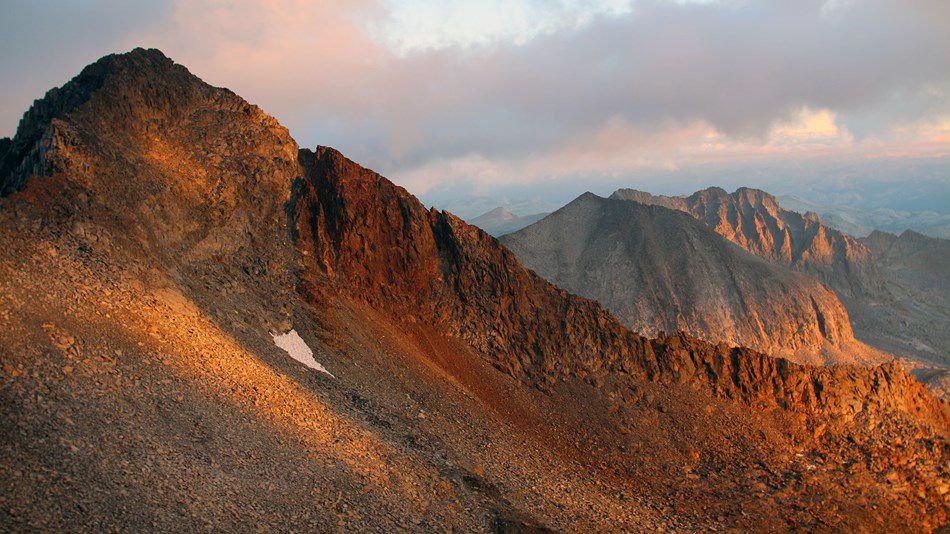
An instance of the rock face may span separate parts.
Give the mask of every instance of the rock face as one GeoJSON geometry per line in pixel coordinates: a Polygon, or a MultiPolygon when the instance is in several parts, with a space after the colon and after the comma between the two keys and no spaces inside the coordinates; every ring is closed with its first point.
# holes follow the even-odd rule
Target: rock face
{"type": "MultiPolygon", "coordinates": [[[[403,189],[328,148],[320,147],[314,152],[302,149],[300,159],[305,173],[294,194],[295,239],[298,249],[309,251],[307,269],[330,275],[334,285],[356,300],[439,327],[476,348],[496,366],[522,382],[544,386],[572,376],[596,380],[599,375],[621,372],[649,380],[693,381],[717,394],[751,403],[841,414],[856,392],[873,404],[893,405],[895,399],[874,392],[878,377],[835,383],[845,376],[861,376],[865,370],[803,367],[746,349],[714,345],[682,335],[651,340],[629,331],[593,301],[571,295],[523,267],[512,253],[495,239],[446,212],[429,210],[403,189]]],[[[918,385],[899,395],[896,405],[931,406],[925,410],[942,419],[942,409],[918,385]]],[[[868,371],[904,374],[900,382],[913,383],[897,366],[868,371]]]]}
{"type": "Polygon", "coordinates": [[[950,366],[950,292],[950,241],[926,236],[908,229],[898,236],[884,232],[874,232],[861,241],[871,252],[887,281],[887,287],[893,298],[893,304],[875,314],[872,308],[865,314],[869,339],[879,345],[895,352],[916,355],[919,359],[945,367],[950,366]]]}
{"type": "MultiPolygon", "coordinates": [[[[801,214],[781,208],[773,196],[755,189],[741,188],[731,194],[719,188],[710,188],[686,197],[653,196],[647,193],[626,189],[617,190],[612,197],[665,206],[688,213],[728,239],[756,255],[816,277],[833,289],[850,315],[855,336],[860,340],[882,350],[943,366],[950,365],[950,343],[946,334],[950,295],[947,284],[936,283],[933,275],[927,275],[926,290],[916,284],[923,281],[918,275],[909,275],[918,282],[905,279],[902,270],[888,267],[889,260],[870,248],[882,249],[891,240],[880,238],[884,233],[876,233],[864,239],[856,239],[825,225],[817,215],[811,213],[801,214]]],[[[914,232],[905,242],[913,241],[914,232]]]]}
{"type": "Polygon", "coordinates": [[[469,220],[469,223],[480,228],[490,235],[499,236],[516,231],[537,221],[543,218],[548,213],[541,213],[523,216],[519,216],[512,213],[503,207],[498,207],[469,220]]]}
{"type": "Polygon", "coordinates": [[[740,188],[731,194],[720,188],[714,187],[699,191],[687,197],[667,197],[626,189],[617,190],[611,198],[633,200],[641,203],[661,205],[689,213],[729,240],[756,255],[814,276],[828,285],[843,297],[884,294],[883,281],[876,269],[868,250],[855,239],[827,226],[815,215],[810,213],[804,215],[781,208],[775,197],[761,190],[740,188]]]}
{"type": "Polygon", "coordinates": [[[523,267],[497,240],[447,213],[428,210],[404,190],[328,148],[301,151],[277,122],[226,90],[210,87],[156,51],[139,50],[102,59],[29,111],[15,139],[0,144],[4,156],[0,210],[0,391],[0,464],[0,530],[222,530],[326,528],[354,530],[637,530],[721,528],[939,528],[950,521],[945,508],[948,410],[899,366],[821,368],[797,365],[747,349],[708,344],[684,334],[648,339],[631,332],[593,301],[568,294],[523,267]],[[300,365],[274,344],[272,334],[294,329],[333,377],[300,365]]]}
{"type": "Polygon", "coordinates": [[[802,362],[836,363],[873,361],[875,351],[854,341],[848,316],[833,292],[813,279],[749,254],[686,214],[663,207],[605,198],[586,193],[536,224],[501,238],[502,243],[514,252],[523,264],[557,285],[572,292],[599,301],[631,329],[649,336],[680,330],[702,339],[754,348],[762,352],[802,362]]]}
{"type": "Polygon", "coordinates": [[[950,276],[950,241],[928,236],[908,230],[899,235],[876,231],[860,240],[871,252],[877,263],[900,290],[899,296],[920,299],[924,295],[945,309],[950,307],[946,286],[950,276]]]}
{"type": "Polygon", "coordinates": [[[283,228],[283,204],[289,197],[287,182],[297,173],[296,144],[285,128],[260,110],[226,89],[215,88],[203,83],[157,50],[139,50],[132,54],[107,56],[84,69],[76,78],[37,101],[24,116],[3,160],[0,188],[6,194],[23,188],[29,175],[65,177],[78,196],[98,204],[97,208],[108,213],[108,223],[124,229],[124,236],[167,261],[198,264],[223,257],[239,256],[244,268],[263,274],[276,259],[271,244],[286,240],[283,228]]]}

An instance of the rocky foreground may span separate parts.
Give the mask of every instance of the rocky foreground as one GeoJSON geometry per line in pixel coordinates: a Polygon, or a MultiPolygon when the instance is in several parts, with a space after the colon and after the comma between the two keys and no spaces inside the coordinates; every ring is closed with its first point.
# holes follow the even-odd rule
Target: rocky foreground
{"type": "Polygon", "coordinates": [[[4,530],[228,530],[258,528],[289,530],[690,530],[709,529],[936,530],[948,524],[948,409],[896,364],[873,368],[800,366],[746,349],[711,344],[680,334],[651,340],[631,332],[594,302],[570,295],[522,267],[495,239],[449,214],[426,209],[404,190],[331,149],[302,150],[275,120],[225,89],[210,87],[153,49],[105,57],[28,110],[15,138],[0,145],[0,322],[0,403],[0,524],[4,530]],[[295,329],[332,376],[304,367],[274,345],[272,335],[295,329]]]}

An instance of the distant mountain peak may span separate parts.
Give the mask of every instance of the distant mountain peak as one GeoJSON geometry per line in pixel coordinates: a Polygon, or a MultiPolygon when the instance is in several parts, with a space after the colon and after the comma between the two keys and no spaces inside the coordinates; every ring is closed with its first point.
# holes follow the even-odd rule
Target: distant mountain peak
{"type": "Polygon", "coordinates": [[[633,188],[619,188],[612,193],[609,198],[621,199],[625,199],[628,197],[633,197],[641,195],[646,195],[653,196],[652,194],[644,191],[633,188]]]}
{"type": "Polygon", "coordinates": [[[521,216],[513,213],[503,206],[499,206],[474,218],[468,220],[468,222],[480,228],[491,235],[498,236],[518,230],[535,222],[544,217],[547,213],[540,213],[521,216]]]}
{"type": "MultiPolygon", "coordinates": [[[[627,325],[645,335],[682,330],[704,339],[753,347],[757,350],[811,362],[874,361],[873,351],[854,340],[847,313],[834,294],[816,280],[768,263],[739,248],[687,213],[655,203],[628,201],[648,194],[629,189],[606,198],[586,193],[534,225],[501,237],[501,241],[515,252],[523,263],[563,288],[602,303],[627,325]]],[[[716,195],[716,189],[703,193],[716,195]]]]}
{"type": "Polygon", "coordinates": [[[487,217],[491,217],[496,218],[503,220],[511,220],[517,218],[518,216],[512,213],[504,207],[499,206],[483,214],[477,218],[487,217]]]}

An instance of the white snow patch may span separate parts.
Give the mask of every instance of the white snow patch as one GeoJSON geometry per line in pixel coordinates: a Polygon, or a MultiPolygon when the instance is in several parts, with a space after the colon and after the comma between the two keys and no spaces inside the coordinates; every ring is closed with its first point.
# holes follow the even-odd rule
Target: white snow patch
{"type": "Polygon", "coordinates": [[[305,342],[293,328],[290,331],[284,334],[271,333],[271,334],[276,345],[285,351],[294,359],[312,369],[325,373],[330,376],[336,378],[329,371],[313,358],[313,352],[305,342]]]}

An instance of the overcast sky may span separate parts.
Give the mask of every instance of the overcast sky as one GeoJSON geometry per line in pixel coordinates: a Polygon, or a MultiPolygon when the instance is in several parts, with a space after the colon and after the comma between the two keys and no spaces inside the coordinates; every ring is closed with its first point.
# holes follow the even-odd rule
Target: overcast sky
{"type": "Polygon", "coordinates": [[[631,1],[481,0],[227,1],[5,0],[0,29],[0,135],[11,135],[28,104],[102,55],[139,46],[156,47],[210,83],[228,87],[278,118],[303,146],[331,145],[426,198],[457,194],[562,196],[630,184],[669,193],[672,182],[687,192],[729,175],[741,181],[770,174],[795,180],[795,169],[807,168],[810,178],[841,168],[888,169],[894,181],[925,162],[929,178],[950,180],[946,158],[950,150],[950,2],[943,0],[631,1]]]}

